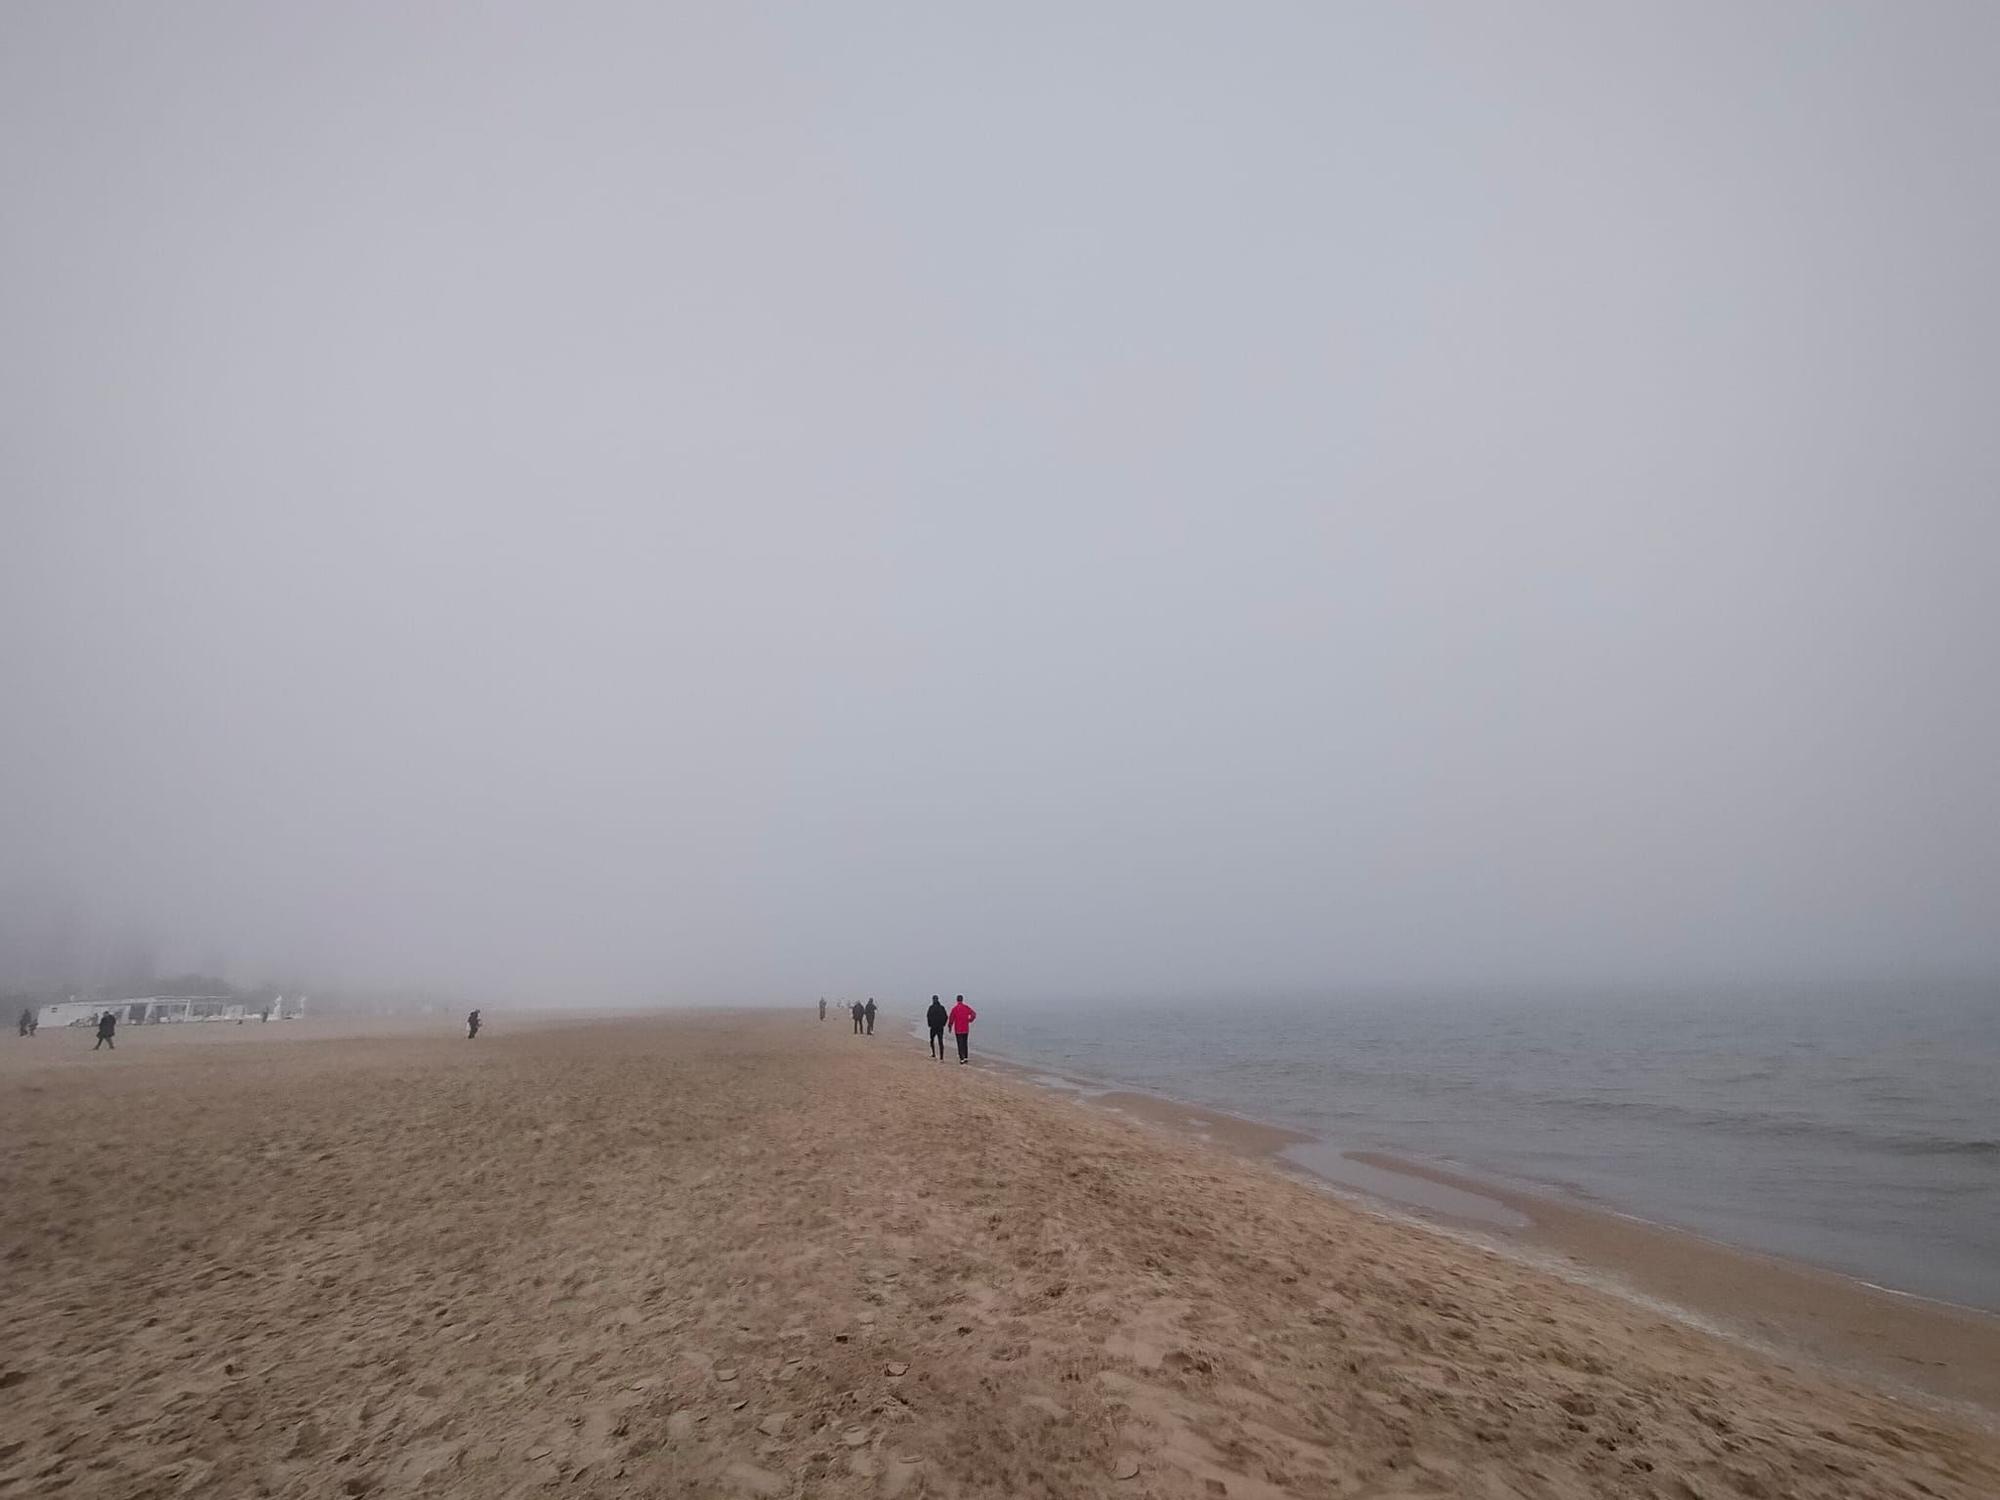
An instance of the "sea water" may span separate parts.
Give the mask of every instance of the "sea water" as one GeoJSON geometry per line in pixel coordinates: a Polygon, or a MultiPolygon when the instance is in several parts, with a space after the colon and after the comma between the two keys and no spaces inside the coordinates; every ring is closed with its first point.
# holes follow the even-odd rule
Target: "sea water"
{"type": "Polygon", "coordinates": [[[1684,995],[1230,997],[1193,1002],[981,1002],[974,1046],[1073,1078],[1118,1083],[1300,1129],[1343,1150],[1374,1149],[1560,1194],[1850,1274],[1888,1288],[2000,1311],[2000,988],[1956,987],[1684,995]]]}

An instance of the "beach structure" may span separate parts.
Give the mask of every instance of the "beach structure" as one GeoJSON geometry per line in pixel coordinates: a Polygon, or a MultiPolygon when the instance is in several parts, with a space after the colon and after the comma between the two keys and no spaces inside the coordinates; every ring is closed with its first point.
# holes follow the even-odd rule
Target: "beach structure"
{"type": "MultiPolygon", "coordinates": [[[[68,1000],[41,1006],[37,1015],[42,1026],[94,1026],[106,1011],[117,1013],[121,1025],[141,1025],[241,1021],[261,1016],[265,1003],[232,996],[137,997],[106,1001],[68,1000]]],[[[279,997],[270,1003],[272,1019],[301,1019],[305,1013],[305,996],[279,997]]]]}
{"type": "Polygon", "coordinates": [[[78,1026],[93,1025],[109,1006],[102,1002],[85,1002],[72,999],[40,1006],[38,1010],[38,1023],[44,1027],[78,1026]]]}

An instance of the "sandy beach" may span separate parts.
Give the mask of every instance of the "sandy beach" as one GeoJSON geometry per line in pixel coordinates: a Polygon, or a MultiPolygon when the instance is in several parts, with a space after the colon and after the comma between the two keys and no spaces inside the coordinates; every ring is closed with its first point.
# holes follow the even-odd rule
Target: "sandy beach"
{"type": "Polygon", "coordinates": [[[1805,1361],[1776,1358],[1433,1229],[1368,1213],[1254,1153],[1058,1097],[996,1069],[932,1064],[892,1020],[862,1041],[837,1017],[712,1015],[528,1027],[490,1013],[487,1036],[406,1025],[337,1037],[331,1024],[140,1029],[97,1057],[80,1031],[0,1047],[0,1255],[0,1496],[392,1495],[1121,1496],[1989,1497],[2000,1492],[2000,1440],[1978,1415],[1898,1398],[1805,1361]]]}
{"type": "MultiPolygon", "coordinates": [[[[1258,1159],[1291,1163],[1334,1189],[1361,1193],[1377,1210],[1423,1218],[1588,1284],[1607,1285],[1630,1298],[1660,1303],[1680,1318],[1789,1359],[1804,1359],[1897,1395],[1956,1409],[1976,1425],[1992,1427],[2000,1413],[2000,1316],[1875,1286],[1829,1270],[1720,1243],[1679,1229],[1401,1157],[1369,1152],[1342,1152],[1297,1132],[1147,1093],[1074,1089],[1083,1102],[1258,1159]]],[[[1061,1081],[1019,1069],[1048,1087],[1061,1081]]]]}

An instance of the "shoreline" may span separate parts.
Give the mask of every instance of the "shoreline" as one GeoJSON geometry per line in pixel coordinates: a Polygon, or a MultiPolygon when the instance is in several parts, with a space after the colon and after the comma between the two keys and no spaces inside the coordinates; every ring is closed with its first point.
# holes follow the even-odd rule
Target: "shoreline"
{"type": "Polygon", "coordinates": [[[0,1441],[0,1495],[434,1495],[440,1500],[739,1496],[749,1500],[1011,1500],[1501,1496],[1839,1500],[1899,1494],[1982,1500],[2000,1492],[2000,1440],[1990,1423],[1917,1407],[1850,1379],[1725,1339],[1527,1256],[1490,1234],[1368,1208],[1284,1158],[1292,1134],[1129,1093],[1086,1109],[999,1066],[946,1067],[796,1016],[709,1012],[570,1026],[503,1026],[471,1045],[460,1030],[378,1027],[312,1044],[187,1035],[95,1056],[82,1036],[0,1049],[0,1190],[14,1210],[0,1226],[7,1434],[0,1441]]]}
{"type": "Polygon", "coordinates": [[[1800,1359],[1903,1399],[1933,1405],[2000,1431],[2000,1314],[1873,1283],[1833,1269],[1733,1244],[1619,1210],[1568,1203],[1545,1191],[1535,1191],[1384,1151],[1347,1150],[1306,1132],[1142,1089],[1071,1077],[991,1052],[987,1065],[1047,1092],[1276,1165],[1379,1214],[1442,1228],[1580,1284],[1611,1293],[1780,1359],[1800,1359]]]}

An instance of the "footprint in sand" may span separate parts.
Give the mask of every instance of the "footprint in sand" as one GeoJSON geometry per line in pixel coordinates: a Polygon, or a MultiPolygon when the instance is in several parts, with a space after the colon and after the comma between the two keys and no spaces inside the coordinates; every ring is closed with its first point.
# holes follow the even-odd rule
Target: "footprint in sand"
{"type": "Polygon", "coordinates": [[[737,1487],[754,1495],[772,1497],[783,1495],[790,1487],[781,1475],[746,1462],[735,1462],[728,1465],[724,1476],[737,1487]]]}

